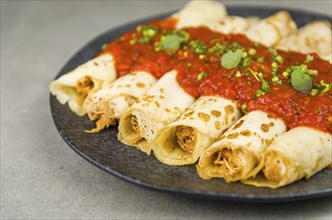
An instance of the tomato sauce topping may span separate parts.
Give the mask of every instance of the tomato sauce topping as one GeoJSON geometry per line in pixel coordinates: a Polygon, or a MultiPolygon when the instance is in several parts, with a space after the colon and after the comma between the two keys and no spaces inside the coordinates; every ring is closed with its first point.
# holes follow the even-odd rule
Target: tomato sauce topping
{"type": "Polygon", "coordinates": [[[115,59],[117,74],[121,76],[136,70],[146,71],[158,78],[172,69],[178,70],[177,79],[182,88],[192,96],[197,97],[208,95],[219,96],[236,101],[238,106],[244,113],[255,110],[261,110],[268,113],[272,117],[278,117],[283,119],[289,129],[299,126],[308,126],[332,133],[332,65],[327,61],[323,60],[316,54],[305,54],[289,51],[276,50],[252,41],[242,34],[226,34],[216,33],[204,27],[188,28],[181,30],[175,30],[176,19],[155,20],[147,25],[139,25],[137,29],[127,33],[118,39],[104,47],[102,53],[111,53],[115,59]]]}

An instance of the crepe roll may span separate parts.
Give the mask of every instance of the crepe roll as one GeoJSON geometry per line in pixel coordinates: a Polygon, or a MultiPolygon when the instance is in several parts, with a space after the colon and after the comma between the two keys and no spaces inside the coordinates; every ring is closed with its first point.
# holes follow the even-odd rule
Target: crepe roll
{"type": "Polygon", "coordinates": [[[286,127],[284,123],[281,119],[269,117],[267,113],[258,110],[250,112],[241,118],[230,128],[225,132],[219,140],[214,143],[206,150],[203,153],[196,168],[199,176],[204,179],[210,179],[214,177],[224,178],[226,182],[234,182],[251,176],[255,176],[263,165],[262,154],[267,146],[279,135],[286,131],[286,127]]]}
{"type": "Polygon", "coordinates": [[[287,185],[303,178],[308,179],[316,173],[328,166],[332,163],[332,151],[331,134],[307,127],[296,127],[281,135],[274,140],[264,153],[265,162],[261,172],[254,178],[250,178],[242,181],[243,183],[260,187],[278,188],[287,185]]]}
{"type": "Polygon", "coordinates": [[[79,66],[75,69],[64,75],[54,81],[52,81],[49,88],[52,95],[56,96],[57,100],[62,104],[68,103],[71,110],[80,116],[84,115],[87,111],[82,107],[85,99],[88,95],[90,95],[104,86],[110,83],[116,79],[116,74],[113,57],[108,54],[106,54],[95,58],[79,66]]]}
{"type": "Polygon", "coordinates": [[[167,73],[161,78],[158,81],[149,91],[129,108],[119,120],[119,126],[118,139],[123,143],[127,145],[136,147],[149,155],[151,151],[151,144],[152,142],[159,132],[163,128],[173,121],[184,112],[186,108],[190,106],[195,100],[192,96],[186,93],[176,80],[177,71],[174,70],[167,73]]]}
{"type": "Polygon", "coordinates": [[[227,34],[234,33],[242,33],[248,29],[253,25],[259,21],[259,18],[255,17],[245,18],[237,16],[228,16],[224,18],[218,21],[217,21],[204,25],[214,32],[227,34]]]}
{"type": "Polygon", "coordinates": [[[283,38],[292,34],[296,32],[297,28],[296,24],[292,19],[288,12],[284,11],[281,11],[267,18],[261,20],[246,31],[245,33],[249,39],[263,44],[269,47],[274,46],[283,38]]]}
{"type": "Polygon", "coordinates": [[[203,151],[225,130],[235,123],[235,122],[240,116],[240,112],[233,101],[215,96],[202,96],[177,119],[160,132],[153,142],[153,150],[156,157],[160,162],[171,165],[183,165],[195,163],[203,151]]]}
{"type": "Polygon", "coordinates": [[[303,53],[316,53],[322,58],[332,63],[332,38],[331,23],[327,21],[315,21],[308,24],[303,27],[296,33],[286,38],[281,40],[281,41],[277,46],[278,49],[295,51],[303,53]]]}
{"type": "Polygon", "coordinates": [[[207,0],[203,1],[199,0],[193,0],[188,3],[183,9],[173,15],[172,18],[176,18],[178,21],[175,28],[179,29],[187,27],[196,27],[204,25],[208,23],[209,23],[220,20],[228,15],[225,7],[222,3],[215,1],[207,0]]]}
{"type": "Polygon", "coordinates": [[[123,76],[119,78],[112,83],[106,86],[92,95],[92,96],[87,97],[84,103],[84,108],[85,108],[90,119],[93,120],[99,119],[96,123],[96,128],[89,131],[92,132],[98,132],[106,127],[116,124],[118,120],[131,105],[139,98],[145,94],[151,86],[155,84],[157,80],[154,76],[146,72],[142,71],[136,71],[123,76]]]}

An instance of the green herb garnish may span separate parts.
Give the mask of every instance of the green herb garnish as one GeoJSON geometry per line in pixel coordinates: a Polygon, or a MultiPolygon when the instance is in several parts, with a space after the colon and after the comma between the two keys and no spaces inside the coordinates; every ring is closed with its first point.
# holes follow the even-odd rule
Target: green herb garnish
{"type": "Polygon", "coordinates": [[[103,44],[103,46],[101,46],[101,50],[103,51],[106,50],[106,49],[108,45],[109,44],[103,44]]]}
{"type": "Polygon", "coordinates": [[[221,57],[221,66],[227,69],[231,69],[236,67],[240,64],[242,57],[242,50],[237,50],[233,52],[229,52],[225,54],[221,57]]]}
{"type": "Polygon", "coordinates": [[[297,66],[299,67],[294,67],[294,69],[292,73],[291,74],[291,84],[293,88],[299,92],[304,93],[305,93],[311,90],[312,86],[312,77],[307,73],[307,69],[302,66],[297,66]]]}
{"type": "Polygon", "coordinates": [[[247,113],[247,105],[245,104],[244,103],[241,107],[241,109],[243,113],[247,113]]]}
{"type": "Polygon", "coordinates": [[[200,80],[207,77],[209,75],[205,72],[204,71],[200,72],[197,76],[197,80],[200,80]]]}
{"type": "Polygon", "coordinates": [[[196,40],[193,40],[192,42],[191,40],[189,44],[192,49],[193,52],[197,54],[201,54],[207,52],[208,49],[204,42],[196,40]]]}
{"type": "Polygon", "coordinates": [[[261,79],[262,85],[262,90],[265,92],[269,93],[270,91],[270,87],[268,81],[267,81],[263,79],[261,79]]]}

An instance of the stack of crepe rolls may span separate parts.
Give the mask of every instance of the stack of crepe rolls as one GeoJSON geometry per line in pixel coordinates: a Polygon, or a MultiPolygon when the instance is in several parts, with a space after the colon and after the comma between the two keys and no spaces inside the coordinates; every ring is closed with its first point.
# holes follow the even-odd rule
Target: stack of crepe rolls
{"type": "MultiPolygon", "coordinates": [[[[219,136],[228,128],[240,117],[240,113],[235,103],[229,100],[219,97],[202,97],[182,115],[180,119],[170,124],[161,132],[153,143],[153,150],[156,157],[160,162],[172,165],[183,165],[195,163],[205,149],[219,136]],[[230,106],[234,109],[230,117],[235,120],[229,120],[228,115],[224,113],[219,119],[210,114],[212,109],[216,109],[219,105],[219,111],[223,111],[226,106],[230,106]],[[202,113],[206,115],[206,119],[210,120],[203,122],[197,113],[202,113]],[[196,114],[189,115],[194,112],[196,114]],[[217,127],[215,123],[219,123],[217,127]]],[[[270,44],[274,44],[280,37],[284,37],[293,32],[296,26],[287,12],[280,12],[260,21],[254,18],[245,19],[240,17],[226,17],[223,22],[217,22],[205,25],[216,32],[233,33],[250,33],[257,28],[264,28],[267,33],[272,27],[288,27],[280,34],[275,28],[273,33],[278,36],[277,40],[271,41],[270,44]],[[250,31],[245,31],[248,27],[250,31]]],[[[267,41],[265,37],[260,37],[254,36],[255,40],[260,43],[266,44],[267,41]]]]}
{"type": "Polygon", "coordinates": [[[116,74],[113,57],[109,54],[105,54],[105,55],[97,57],[77,67],[77,68],[62,76],[56,80],[51,82],[50,87],[49,86],[52,95],[56,96],[57,100],[62,104],[66,104],[68,102],[70,109],[78,115],[81,116],[85,114],[86,110],[82,106],[84,101],[87,96],[102,88],[102,86],[110,83],[116,79],[116,74]]]}
{"type": "Polygon", "coordinates": [[[258,173],[263,164],[262,155],[267,146],[279,135],[286,131],[286,126],[281,119],[269,117],[267,113],[257,110],[258,111],[253,111],[242,117],[230,128],[223,134],[219,140],[214,143],[202,154],[198,164],[196,167],[199,176],[204,179],[209,179],[215,177],[224,178],[226,182],[232,182],[254,176],[258,173]]]}
{"type": "MultiPolygon", "coordinates": [[[[52,82],[50,85],[50,90],[53,96],[54,95],[61,104],[65,104],[68,102],[70,109],[78,115],[81,116],[85,115],[88,111],[83,107],[89,105],[83,105],[86,98],[91,96],[98,90],[114,81],[117,77],[114,65],[114,60],[112,54],[103,54],[103,55],[90,60],[52,82]]],[[[199,26],[220,20],[226,16],[227,12],[224,5],[218,2],[208,0],[204,2],[197,0],[188,3],[182,10],[171,16],[171,18],[175,18],[178,20],[175,28],[192,27],[199,26]]],[[[96,132],[101,127],[97,125],[96,132]]],[[[90,117],[95,113],[90,113],[90,117]]],[[[96,118],[98,114],[96,116],[91,118],[96,118]]]]}
{"type": "Polygon", "coordinates": [[[160,162],[171,165],[183,165],[195,163],[204,150],[221,134],[228,128],[237,121],[241,114],[237,107],[235,102],[216,96],[202,96],[177,119],[160,132],[153,142],[153,150],[156,157],[160,162]]]}
{"type": "Polygon", "coordinates": [[[159,79],[157,83],[148,90],[147,94],[140,98],[126,111],[119,121],[119,126],[118,139],[123,143],[127,145],[136,147],[140,150],[150,155],[152,145],[151,144],[154,139],[161,129],[173,121],[184,112],[186,108],[190,106],[195,100],[192,96],[185,92],[176,79],[177,71],[172,70],[159,79]]]}
{"type": "Polygon", "coordinates": [[[90,119],[93,120],[100,119],[96,122],[97,128],[90,130],[90,132],[98,132],[106,127],[116,124],[118,120],[124,113],[137,99],[146,94],[149,88],[156,83],[157,79],[152,75],[146,72],[142,71],[137,71],[123,76],[119,78],[112,83],[103,88],[87,98],[86,99],[83,105],[87,112],[90,119]]]}
{"type": "Polygon", "coordinates": [[[316,173],[328,166],[332,163],[332,151],[331,142],[332,136],[328,133],[311,128],[305,127],[296,127],[277,137],[271,144],[264,153],[264,161],[265,161],[260,173],[255,178],[251,178],[242,180],[243,183],[260,187],[278,188],[287,185],[303,178],[307,179],[316,173]]]}
{"type": "MultiPolygon", "coordinates": [[[[89,96],[84,102],[83,107],[91,120],[98,120],[96,123],[96,127],[88,132],[98,132],[111,125],[115,125],[118,120],[122,115],[137,99],[146,94],[148,90],[157,80],[147,72],[140,71],[138,72],[130,73],[118,79],[113,83],[105,87],[96,93],[89,96]]],[[[192,1],[186,5],[186,7],[171,17],[171,18],[175,17],[178,21],[177,28],[181,28],[184,24],[187,27],[197,26],[209,24],[211,22],[217,22],[227,15],[225,8],[222,4],[212,1],[207,1],[203,5],[201,1],[192,1]],[[195,17],[195,20],[190,18],[195,17]]],[[[231,25],[225,25],[230,29],[238,26],[238,20],[246,20],[243,18],[238,17],[238,18],[231,19],[226,23],[231,23],[231,25]]],[[[224,20],[223,24],[226,24],[224,20]]]]}
{"type": "Polygon", "coordinates": [[[261,20],[256,24],[251,26],[245,33],[248,38],[254,41],[259,42],[269,47],[274,46],[283,38],[296,32],[297,28],[296,24],[292,19],[288,12],[282,11],[271,16],[261,20]]]}
{"type": "Polygon", "coordinates": [[[297,51],[303,53],[317,53],[321,58],[332,62],[332,48],[326,45],[332,45],[332,38],[331,23],[327,21],[315,21],[308,24],[301,28],[294,34],[286,38],[282,39],[278,45],[277,44],[277,49],[297,51]]]}

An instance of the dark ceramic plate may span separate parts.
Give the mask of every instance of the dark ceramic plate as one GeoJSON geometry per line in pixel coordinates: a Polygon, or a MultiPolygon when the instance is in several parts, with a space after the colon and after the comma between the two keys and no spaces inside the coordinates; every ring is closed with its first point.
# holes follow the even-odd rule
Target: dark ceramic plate
{"type": "MultiPolygon", "coordinates": [[[[114,127],[97,134],[89,134],[84,132],[85,129],[89,129],[93,127],[93,123],[86,117],[78,117],[71,111],[67,105],[62,105],[51,95],[50,103],[53,119],[58,131],[67,144],[78,154],[91,163],[103,170],[115,176],[132,183],[152,189],[165,192],[179,193],[190,196],[227,200],[259,202],[274,202],[300,200],[332,195],[332,170],[326,169],[314,176],[309,181],[304,180],[276,190],[248,186],[239,183],[229,184],[220,179],[215,179],[208,181],[204,181],[197,176],[194,166],[189,166],[175,167],[164,165],[157,161],[153,154],[149,157],[134,148],[125,146],[117,140],[117,128],[114,127]]],[[[109,31],[97,37],[86,45],[71,58],[58,74],[56,78],[95,56],[103,44],[112,41],[124,33],[135,28],[138,24],[145,23],[155,18],[164,18],[170,14],[165,14],[159,16],[132,22],[109,31]]],[[[228,7],[229,14],[237,15],[246,17],[253,16],[265,17],[284,9],[280,8],[262,8],[242,6],[238,7],[228,7]]],[[[324,16],[307,12],[286,9],[289,11],[299,27],[313,20],[322,19],[326,19],[331,21],[331,18],[324,16]]]]}

